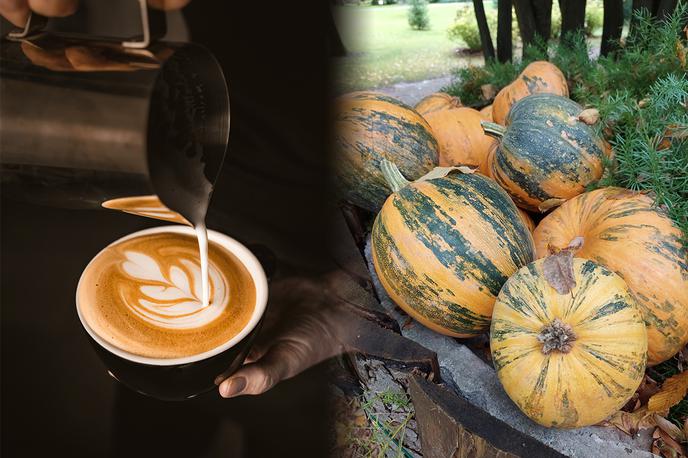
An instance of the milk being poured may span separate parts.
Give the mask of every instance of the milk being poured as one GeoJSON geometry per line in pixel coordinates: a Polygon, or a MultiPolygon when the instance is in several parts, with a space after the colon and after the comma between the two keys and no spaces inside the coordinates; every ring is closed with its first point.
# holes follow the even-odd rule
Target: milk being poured
{"type": "Polygon", "coordinates": [[[198,242],[200,257],[202,288],[202,301],[203,307],[207,307],[209,304],[209,298],[210,294],[209,290],[210,286],[209,282],[208,263],[208,246],[207,229],[204,222],[195,226],[195,230],[198,242]]]}

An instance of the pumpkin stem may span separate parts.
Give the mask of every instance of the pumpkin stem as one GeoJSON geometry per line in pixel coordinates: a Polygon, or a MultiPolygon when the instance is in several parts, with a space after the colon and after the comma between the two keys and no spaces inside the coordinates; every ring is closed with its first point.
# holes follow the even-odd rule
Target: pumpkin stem
{"type": "Polygon", "coordinates": [[[485,121],[481,121],[481,125],[486,135],[499,139],[503,136],[506,131],[506,127],[496,123],[485,121]]]}
{"type": "Polygon", "coordinates": [[[549,354],[551,351],[556,350],[565,353],[570,352],[573,347],[573,343],[577,338],[571,326],[565,323],[558,318],[555,318],[551,323],[543,327],[536,339],[543,344],[541,350],[543,354],[549,354]]]}
{"type": "Polygon", "coordinates": [[[393,192],[397,192],[410,183],[401,173],[396,165],[390,161],[386,159],[382,159],[380,165],[380,169],[387,183],[393,192]]]}

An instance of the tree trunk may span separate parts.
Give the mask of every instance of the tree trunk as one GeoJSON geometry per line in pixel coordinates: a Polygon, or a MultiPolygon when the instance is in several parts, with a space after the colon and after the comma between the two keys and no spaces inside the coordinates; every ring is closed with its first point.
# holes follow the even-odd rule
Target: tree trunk
{"type": "Polygon", "coordinates": [[[498,7],[497,49],[497,59],[501,62],[508,62],[512,60],[512,0],[499,0],[498,7]]]}
{"type": "Polygon", "coordinates": [[[494,60],[495,56],[495,53],[488,25],[482,0],[473,0],[474,10],[479,31],[483,53],[485,61],[494,60]]]}
{"type": "Polygon", "coordinates": [[[536,35],[539,35],[546,43],[551,36],[552,0],[532,0],[532,4],[534,16],[536,35]]]}
{"type": "Polygon", "coordinates": [[[562,20],[561,31],[561,38],[564,43],[570,43],[571,38],[574,33],[584,28],[585,16],[586,0],[559,0],[562,20]]]}
{"type": "Polygon", "coordinates": [[[514,0],[514,5],[515,9],[524,51],[530,45],[534,42],[535,32],[535,18],[531,2],[530,0],[514,0]]]}
{"type": "Polygon", "coordinates": [[[604,0],[604,17],[602,39],[600,52],[602,56],[606,56],[618,49],[619,41],[621,37],[624,19],[623,14],[623,0],[604,0]]]}

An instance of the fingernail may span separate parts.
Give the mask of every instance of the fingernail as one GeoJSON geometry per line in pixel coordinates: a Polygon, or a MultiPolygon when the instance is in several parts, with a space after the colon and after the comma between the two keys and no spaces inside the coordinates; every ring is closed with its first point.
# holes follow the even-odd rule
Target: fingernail
{"type": "Polygon", "coordinates": [[[246,378],[242,377],[238,377],[227,380],[221,385],[220,392],[221,396],[227,398],[235,396],[239,394],[246,388],[247,382],[246,378]]]}

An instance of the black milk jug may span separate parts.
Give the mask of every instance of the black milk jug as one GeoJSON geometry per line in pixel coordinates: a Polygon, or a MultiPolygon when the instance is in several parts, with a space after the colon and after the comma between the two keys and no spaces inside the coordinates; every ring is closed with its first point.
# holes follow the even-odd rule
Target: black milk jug
{"type": "Polygon", "coordinates": [[[33,14],[24,30],[16,30],[3,37],[0,53],[0,159],[2,190],[6,196],[36,203],[78,208],[97,207],[110,200],[130,196],[157,195],[163,204],[194,223],[205,216],[210,195],[224,158],[229,134],[229,103],[227,87],[220,66],[208,50],[195,44],[159,42],[155,39],[164,34],[164,14],[147,8],[145,0],[139,0],[142,31],[135,39],[119,41],[91,36],[45,32],[45,19],[33,14]]]}

